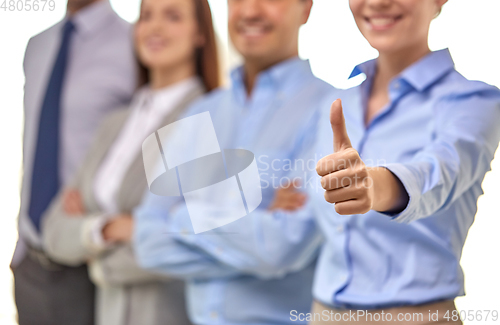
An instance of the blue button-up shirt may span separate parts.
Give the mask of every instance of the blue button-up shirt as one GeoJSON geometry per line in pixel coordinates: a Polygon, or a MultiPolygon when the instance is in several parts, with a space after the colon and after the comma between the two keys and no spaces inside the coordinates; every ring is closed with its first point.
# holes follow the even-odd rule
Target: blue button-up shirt
{"type": "MultiPolygon", "coordinates": [[[[319,260],[314,287],[314,297],[323,303],[339,308],[374,308],[418,304],[444,299],[451,299],[464,294],[464,277],[459,262],[464,242],[477,210],[477,199],[482,193],[481,184],[493,158],[500,138],[500,90],[484,83],[467,80],[456,71],[448,49],[431,53],[405,70],[389,84],[390,103],[366,126],[364,121],[367,101],[377,61],[370,61],[356,67],[353,76],[363,73],[368,77],[360,86],[341,92],[348,133],[353,145],[367,165],[385,166],[401,180],[410,198],[407,208],[399,214],[390,216],[372,211],[363,215],[341,216],[335,213],[334,206],[324,200],[323,191],[312,192],[317,219],[326,238],[319,260]]],[[[317,154],[325,155],[332,152],[332,132],[328,118],[329,106],[324,108],[318,139],[317,154]]]]}
{"type": "MultiPolygon", "coordinates": [[[[293,213],[277,212],[271,213],[267,209],[273,199],[275,190],[293,177],[301,177],[306,170],[306,165],[294,161],[308,162],[313,169],[317,159],[310,157],[315,139],[320,105],[334,88],[313,76],[308,62],[295,58],[274,66],[260,74],[250,97],[245,92],[243,68],[236,69],[232,74],[232,88],[215,91],[189,109],[187,116],[209,111],[221,149],[241,148],[254,152],[260,175],[263,199],[259,208],[237,221],[213,230],[194,235],[185,201],[174,203],[175,199],[148,194],[142,206],[135,213],[137,223],[135,240],[139,261],[143,266],[187,279],[187,295],[189,315],[195,324],[286,324],[290,322],[290,311],[295,310],[304,313],[309,311],[312,301],[312,284],[317,254],[322,238],[308,207],[293,213]]],[[[198,134],[193,134],[192,141],[197,141],[198,134]]]]}

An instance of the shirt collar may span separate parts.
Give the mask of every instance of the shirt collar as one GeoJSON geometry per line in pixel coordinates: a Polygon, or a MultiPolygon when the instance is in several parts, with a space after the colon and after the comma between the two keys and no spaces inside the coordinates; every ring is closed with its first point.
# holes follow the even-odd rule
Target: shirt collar
{"type": "Polygon", "coordinates": [[[367,78],[367,79],[371,79],[374,76],[376,68],[376,64],[377,60],[373,59],[360,64],[356,66],[355,67],[351,73],[349,77],[349,79],[353,78],[361,74],[365,74],[367,78]]]}
{"type": "MultiPolygon", "coordinates": [[[[303,60],[298,57],[295,57],[281,62],[260,73],[256,81],[256,89],[260,86],[270,86],[276,90],[280,89],[284,91],[291,88],[296,81],[308,76],[312,76],[312,71],[308,60],[303,60]]],[[[245,90],[244,79],[244,66],[239,66],[231,72],[231,79],[233,88],[245,90]]]]}
{"type": "Polygon", "coordinates": [[[114,14],[114,12],[108,0],[101,0],[86,7],[79,11],[73,16],[66,15],[66,20],[71,19],[75,25],[77,33],[78,33],[84,36],[89,36],[98,31],[102,30],[104,24],[109,21],[110,16],[114,14]]]}
{"type": "MultiPolygon", "coordinates": [[[[397,78],[403,79],[417,90],[422,91],[426,89],[454,68],[454,62],[448,49],[443,49],[443,50],[432,52],[427,55],[423,58],[403,71],[397,78]]],[[[368,79],[372,79],[375,73],[377,60],[375,59],[361,64],[355,67],[349,78],[354,77],[362,73],[366,75],[368,79]]]]}

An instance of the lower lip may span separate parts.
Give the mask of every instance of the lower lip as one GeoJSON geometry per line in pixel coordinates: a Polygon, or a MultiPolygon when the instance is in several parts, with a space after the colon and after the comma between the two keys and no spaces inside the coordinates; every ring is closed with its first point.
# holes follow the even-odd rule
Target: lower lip
{"type": "Polygon", "coordinates": [[[245,33],[241,33],[242,36],[248,39],[258,39],[263,37],[266,36],[266,33],[249,34],[245,33]]]}
{"type": "Polygon", "coordinates": [[[392,21],[394,22],[384,25],[376,25],[372,24],[369,20],[365,20],[366,24],[368,25],[371,30],[378,31],[386,31],[394,27],[401,19],[399,18],[394,20],[392,21]]]}
{"type": "Polygon", "coordinates": [[[165,48],[166,44],[155,44],[153,45],[147,45],[147,48],[152,51],[159,51],[165,48]]]}

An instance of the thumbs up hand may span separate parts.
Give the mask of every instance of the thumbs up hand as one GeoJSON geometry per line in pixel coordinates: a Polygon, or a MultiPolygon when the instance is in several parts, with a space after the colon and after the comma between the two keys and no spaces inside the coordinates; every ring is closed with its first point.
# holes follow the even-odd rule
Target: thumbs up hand
{"type": "Polygon", "coordinates": [[[316,170],[321,177],[321,185],[326,190],[325,195],[326,201],[335,204],[335,209],[340,215],[362,214],[366,213],[372,209],[374,205],[374,200],[373,179],[371,178],[370,171],[361,159],[358,153],[351,145],[346,129],[341,100],[339,99],[332,104],[330,114],[330,121],[334,136],[333,143],[334,153],[323,158],[317,163],[316,170]]]}

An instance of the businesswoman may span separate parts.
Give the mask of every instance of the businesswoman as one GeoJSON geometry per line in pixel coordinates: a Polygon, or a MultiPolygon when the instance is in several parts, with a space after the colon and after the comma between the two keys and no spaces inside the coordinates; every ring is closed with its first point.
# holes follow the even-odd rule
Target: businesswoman
{"type": "Polygon", "coordinates": [[[481,183],[489,168],[500,139],[500,90],[481,82],[469,81],[457,72],[448,50],[431,52],[427,43],[430,23],[440,12],[447,0],[350,0],[349,4],[359,30],[367,40],[379,53],[378,58],[357,66],[352,75],[364,74],[367,78],[360,86],[341,92],[340,99],[325,109],[320,128],[317,152],[324,155],[316,167],[324,190],[312,193],[318,222],[327,239],[319,259],[314,288],[315,304],[313,310],[321,315],[313,324],[460,324],[461,320],[455,308],[454,299],[464,293],[464,277],[459,262],[466,235],[476,213],[478,197],[482,194],[481,183]],[[355,319],[349,317],[350,312],[360,317],[355,319]],[[337,317],[325,317],[337,313],[337,317]]]}
{"type": "Polygon", "coordinates": [[[55,261],[72,266],[87,263],[91,278],[97,287],[97,324],[104,325],[147,324],[189,324],[184,307],[184,290],[182,282],[142,270],[138,267],[130,241],[134,224],[130,214],[139,203],[147,188],[141,148],[144,139],[159,128],[172,122],[198,97],[219,86],[218,59],[210,9],[207,0],[143,0],[139,19],[135,27],[135,48],[141,68],[141,85],[128,109],[113,114],[103,122],[99,133],[82,167],[71,186],[61,193],[48,211],[43,225],[44,243],[47,252],[55,261]]]}

